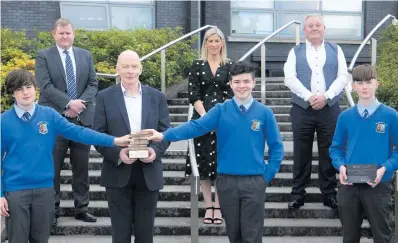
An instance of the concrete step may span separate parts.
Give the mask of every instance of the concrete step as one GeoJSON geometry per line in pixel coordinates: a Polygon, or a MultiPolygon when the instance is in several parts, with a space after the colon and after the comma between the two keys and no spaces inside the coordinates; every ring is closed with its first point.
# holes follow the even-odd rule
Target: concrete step
{"type": "MultiPolygon", "coordinates": [[[[266,105],[290,105],[291,103],[291,98],[267,98],[266,101],[266,105]]],[[[167,99],[168,105],[188,105],[188,99],[186,98],[178,98],[174,99],[167,99]]],[[[256,100],[260,101],[261,100],[260,98],[256,98],[256,100]]]]}
{"type": "MultiPolygon", "coordinates": [[[[265,82],[266,84],[279,83],[283,83],[285,78],[283,77],[266,77],[266,82],[265,82]]],[[[256,84],[260,84],[261,80],[261,77],[255,77],[256,84]]]]}
{"type": "MultiPolygon", "coordinates": [[[[288,219],[266,219],[264,222],[264,236],[341,236],[341,225],[339,219],[298,219],[294,220],[288,219]]],[[[55,235],[111,235],[110,218],[106,217],[100,217],[96,223],[89,223],[78,221],[71,217],[59,217],[58,226],[55,230],[55,235]]],[[[168,235],[190,235],[191,228],[190,223],[190,218],[186,217],[157,217],[155,220],[154,234],[163,236],[168,235]]],[[[200,222],[199,232],[201,235],[216,236],[225,235],[225,225],[206,225],[200,222]]],[[[362,225],[362,234],[369,237],[370,231],[368,221],[364,221],[362,225]]]]}
{"type": "MultiPolygon", "coordinates": [[[[326,218],[331,219],[338,218],[338,213],[337,211],[325,206],[321,203],[307,203],[298,210],[289,210],[287,201],[283,203],[277,202],[275,203],[269,202],[264,204],[265,218],[290,218],[294,219],[301,218],[326,218]]],[[[191,209],[191,203],[188,201],[158,201],[157,208],[156,217],[190,217],[191,209]]],[[[97,217],[109,217],[108,205],[107,201],[90,201],[88,212],[97,217]]],[[[60,205],[61,207],[60,216],[67,217],[72,217],[74,214],[74,205],[73,200],[62,200],[60,205]]],[[[205,212],[205,204],[201,201],[199,204],[199,216],[204,218],[205,212]]]]}
{"type": "MultiPolygon", "coordinates": [[[[279,106],[269,106],[267,107],[271,108],[274,114],[289,114],[292,106],[290,105],[283,105],[279,106]]],[[[189,106],[187,105],[182,105],[180,106],[169,106],[169,113],[172,114],[187,114],[189,106]]]]}
{"type": "MultiPolygon", "coordinates": [[[[183,124],[187,122],[186,120],[186,116],[182,115],[181,116],[179,115],[173,116],[175,115],[171,115],[171,127],[175,127],[183,124]]],[[[292,127],[291,122],[278,122],[278,127],[280,132],[292,132],[292,127]]],[[[287,115],[282,117],[277,117],[278,120],[289,120],[290,118],[291,117],[287,115]]]]}
{"type": "MultiPolygon", "coordinates": [[[[162,159],[163,169],[164,172],[169,171],[185,171],[186,159],[185,155],[180,157],[181,158],[176,158],[172,159],[168,158],[164,158],[162,159]]],[[[103,159],[101,158],[90,158],[89,161],[89,170],[101,170],[102,166],[102,163],[103,159]]],[[[284,173],[292,173],[293,171],[293,161],[291,160],[284,160],[281,165],[279,172],[284,173]]],[[[71,170],[72,168],[69,158],[66,158],[64,163],[63,170],[71,170]]],[[[318,169],[318,161],[312,161],[312,173],[317,173],[318,169]]],[[[99,183],[95,183],[93,184],[97,184],[99,183]]]]}
{"type": "MultiPolygon", "coordinates": [[[[175,158],[181,159],[181,156],[186,156],[187,154],[187,143],[176,142],[172,142],[168,150],[167,149],[163,157],[165,159],[177,159],[175,158]],[[178,149],[169,149],[174,145],[172,144],[177,144],[179,143],[178,149]]],[[[293,158],[293,147],[292,149],[293,143],[290,141],[285,141],[284,144],[284,159],[287,160],[292,160],[293,158]]],[[[102,155],[99,153],[94,149],[90,150],[90,159],[93,158],[102,158],[102,155]]],[[[313,160],[318,160],[318,154],[317,149],[315,143],[314,144],[314,150],[312,154],[313,160]]],[[[70,163],[69,156],[69,149],[68,151],[65,160],[66,163],[70,163]]],[[[267,161],[268,157],[267,147],[264,152],[264,156],[267,161]]],[[[282,137],[285,134],[289,134],[289,132],[281,132],[282,137]]],[[[181,141],[184,142],[186,141],[181,141]]]]}
{"type": "MultiPolygon", "coordinates": [[[[323,237],[315,236],[302,237],[288,236],[282,236],[280,237],[263,237],[261,242],[274,243],[320,243],[318,242],[327,243],[342,243],[342,237],[330,236],[323,237]]],[[[54,235],[49,238],[49,243],[90,243],[94,242],[99,243],[108,243],[112,241],[111,236],[105,236],[107,235],[99,236],[77,236],[73,235],[63,236],[54,235]]],[[[190,236],[154,236],[154,243],[187,243],[191,241],[190,236]]],[[[228,237],[224,236],[199,236],[199,243],[229,243],[228,237]]],[[[373,243],[372,239],[365,238],[361,238],[360,243],[373,243]]],[[[131,242],[134,242],[133,237],[131,242]]]]}
{"type": "MultiPolygon", "coordinates": [[[[159,201],[190,201],[190,185],[165,185],[163,189],[160,192],[159,201]]],[[[289,202],[291,199],[290,191],[291,193],[291,186],[287,187],[268,187],[266,190],[266,202],[289,202]]],[[[105,188],[93,183],[90,187],[89,198],[92,200],[98,200],[102,201],[106,200],[105,188]]],[[[306,190],[307,193],[306,202],[321,202],[323,199],[322,195],[319,189],[315,187],[308,187],[306,190]]],[[[70,184],[61,184],[61,200],[72,200],[73,198],[72,188],[70,184]]],[[[199,199],[202,200],[202,195],[200,195],[199,199]]]]}
{"type": "MultiPolygon", "coordinates": [[[[181,158],[181,156],[186,156],[187,152],[188,143],[186,139],[182,141],[172,142],[169,147],[166,151],[163,157],[165,159],[172,159],[181,158]]],[[[293,142],[291,141],[285,141],[283,142],[284,150],[284,159],[287,160],[292,160],[293,156],[293,142]]],[[[314,141],[313,146],[313,151],[312,156],[314,160],[318,160],[318,150],[317,143],[318,142],[314,141]]],[[[95,150],[94,146],[91,146],[90,155],[91,158],[96,158],[103,157],[95,150]]],[[[266,147],[264,151],[265,160],[266,159],[268,159],[268,148],[266,147]]],[[[66,156],[66,158],[69,158],[69,151],[68,149],[66,156]]],[[[282,132],[283,135],[286,132],[282,132]]]]}
{"type": "MultiPolygon", "coordinates": [[[[183,113],[181,114],[170,114],[170,118],[171,122],[187,122],[188,117],[188,113],[183,113]]],[[[291,123],[291,118],[290,114],[274,114],[275,117],[278,123],[281,122],[287,122],[291,123]]]]}
{"type": "MultiPolygon", "coordinates": [[[[267,107],[271,108],[274,114],[290,114],[290,112],[292,105],[270,105],[267,107]]],[[[169,113],[177,115],[178,114],[187,114],[189,106],[187,105],[179,105],[175,106],[173,105],[169,105],[169,113]]],[[[342,111],[348,108],[346,107],[348,106],[343,105],[340,106],[342,111]]]]}
{"type": "MultiPolygon", "coordinates": [[[[163,174],[165,182],[165,185],[191,185],[190,177],[186,177],[184,171],[164,171],[163,174]]],[[[292,185],[293,179],[293,173],[277,173],[272,183],[272,187],[288,187],[292,185]]],[[[101,170],[89,170],[89,184],[99,184],[100,182],[101,170]]],[[[70,184],[72,181],[72,170],[62,170],[60,179],[62,184],[70,184]]],[[[307,185],[308,186],[318,187],[318,174],[313,173],[309,182],[307,185]]]]}
{"type": "MultiPolygon", "coordinates": [[[[266,83],[265,88],[266,92],[273,91],[289,91],[290,93],[290,89],[282,82],[274,82],[272,83],[266,83]]],[[[256,85],[253,90],[256,91],[261,91],[261,83],[259,82],[257,82],[256,85]]]]}
{"type": "MultiPolygon", "coordinates": [[[[291,97],[291,93],[290,90],[275,90],[271,91],[265,92],[266,96],[266,98],[289,98],[291,97]]],[[[252,96],[255,98],[261,98],[261,91],[259,90],[255,90],[253,91],[252,92],[252,96]]],[[[179,92],[177,96],[179,98],[188,98],[188,91],[182,91],[184,92],[179,92]]],[[[209,96],[211,96],[210,93],[209,96]]]]}

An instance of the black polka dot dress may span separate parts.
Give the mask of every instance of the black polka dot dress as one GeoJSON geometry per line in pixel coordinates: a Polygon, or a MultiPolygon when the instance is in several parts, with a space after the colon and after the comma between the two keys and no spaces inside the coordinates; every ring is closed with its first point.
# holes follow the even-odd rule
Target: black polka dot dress
{"type": "MultiPolygon", "coordinates": [[[[198,100],[202,101],[204,107],[207,112],[218,103],[223,103],[226,99],[230,99],[234,96],[229,84],[229,73],[232,62],[228,61],[225,65],[220,65],[214,76],[207,61],[199,60],[195,60],[192,65],[189,73],[188,94],[189,102],[193,105],[198,100]]],[[[198,168],[201,180],[209,179],[215,181],[217,169],[216,133],[214,131],[194,139],[194,144],[198,168]]],[[[189,154],[187,155],[185,175],[190,177],[191,173],[191,168],[189,154]]],[[[192,119],[197,119],[201,116],[194,110],[192,119]]]]}

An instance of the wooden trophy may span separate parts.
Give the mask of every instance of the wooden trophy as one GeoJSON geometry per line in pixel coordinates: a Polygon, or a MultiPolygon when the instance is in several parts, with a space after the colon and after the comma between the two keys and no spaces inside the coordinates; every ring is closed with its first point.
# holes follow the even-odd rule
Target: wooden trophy
{"type": "Polygon", "coordinates": [[[136,158],[140,159],[141,158],[145,158],[145,159],[149,157],[148,146],[147,148],[148,142],[147,138],[149,134],[146,132],[141,131],[130,135],[133,140],[131,143],[130,141],[129,150],[129,158],[131,159],[136,158]]]}

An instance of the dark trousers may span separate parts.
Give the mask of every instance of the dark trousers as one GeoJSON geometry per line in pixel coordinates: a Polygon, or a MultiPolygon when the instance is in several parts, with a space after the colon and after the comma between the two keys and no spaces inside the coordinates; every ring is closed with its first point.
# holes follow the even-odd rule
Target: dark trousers
{"type": "MultiPolygon", "coordinates": [[[[72,189],[74,200],[75,214],[86,212],[89,202],[89,185],[88,166],[90,150],[90,145],[83,144],[74,142],[63,137],[57,135],[55,147],[53,151],[54,167],[54,179],[55,201],[55,213],[57,217],[59,216],[60,204],[60,175],[64,162],[68,148],[70,149],[70,162],[72,166],[72,189]]],[[[70,122],[78,125],[83,126],[80,122],[75,119],[69,119],[70,122]]]]}
{"type": "Polygon", "coordinates": [[[219,174],[216,179],[217,190],[219,198],[222,214],[225,220],[227,233],[230,243],[261,243],[262,241],[264,222],[264,208],[266,183],[264,178],[262,175],[254,176],[236,176],[219,174]]]}
{"type": "Polygon", "coordinates": [[[5,192],[5,197],[8,203],[10,216],[5,218],[8,237],[8,243],[27,243],[28,241],[31,243],[47,243],[50,235],[52,221],[54,214],[54,188],[40,188],[38,189],[31,189],[9,192],[5,192]]]}
{"type": "Polygon", "coordinates": [[[340,113],[340,108],[338,104],[336,104],[330,107],[327,105],[321,110],[313,110],[311,107],[304,109],[297,105],[293,104],[291,111],[292,126],[293,130],[294,150],[294,162],[293,173],[292,194],[294,198],[299,198],[304,199],[306,193],[305,189],[311,180],[312,153],[315,130],[317,134],[317,138],[319,157],[319,167],[318,171],[319,179],[319,186],[321,191],[325,198],[336,195],[335,189],[337,185],[336,175],[336,171],[331,163],[331,159],[329,155],[329,148],[332,142],[333,137],[338,117],[340,113]]]}
{"type": "Polygon", "coordinates": [[[156,209],[159,193],[159,191],[151,191],[147,188],[140,160],[133,164],[132,173],[128,185],[122,188],[106,188],[108,205],[111,219],[112,235],[112,243],[130,243],[132,233],[134,231],[135,243],[153,243],[153,232],[156,209]]]}
{"type": "Polygon", "coordinates": [[[360,234],[364,213],[365,214],[370,224],[370,226],[373,236],[374,243],[390,243],[391,239],[390,214],[392,205],[391,192],[391,186],[389,182],[382,182],[374,188],[373,188],[366,184],[344,185],[340,185],[337,194],[339,216],[342,224],[343,232],[343,243],[360,243],[361,232],[360,234]]]}
{"type": "Polygon", "coordinates": [[[82,143],[77,143],[60,136],[57,136],[56,140],[56,144],[53,152],[54,164],[54,171],[55,173],[54,178],[55,200],[55,205],[56,215],[59,216],[60,196],[60,173],[62,169],[67,150],[70,149],[70,160],[72,167],[72,189],[74,198],[75,214],[87,211],[87,207],[89,203],[89,188],[88,165],[90,149],[90,145],[80,144],[82,143]]]}

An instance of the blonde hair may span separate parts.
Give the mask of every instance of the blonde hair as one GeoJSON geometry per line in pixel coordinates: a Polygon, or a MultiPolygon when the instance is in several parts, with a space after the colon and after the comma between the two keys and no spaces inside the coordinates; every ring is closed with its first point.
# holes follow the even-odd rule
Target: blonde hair
{"type": "Polygon", "coordinates": [[[225,40],[224,35],[221,31],[221,30],[216,27],[210,29],[205,33],[203,43],[202,41],[201,55],[201,59],[205,61],[207,61],[208,52],[206,46],[205,46],[207,41],[209,37],[215,34],[219,36],[223,44],[222,48],[221,49],[220,56],[221,60],[220,61],[221,65],[225,65],[227,62],[228,61],[227,56],[226,44],[225,40]]]}

